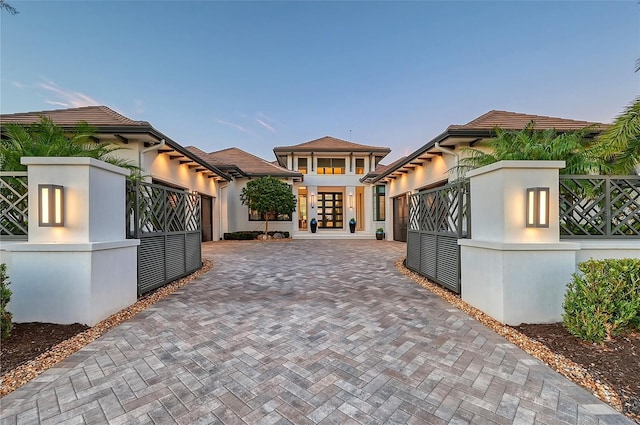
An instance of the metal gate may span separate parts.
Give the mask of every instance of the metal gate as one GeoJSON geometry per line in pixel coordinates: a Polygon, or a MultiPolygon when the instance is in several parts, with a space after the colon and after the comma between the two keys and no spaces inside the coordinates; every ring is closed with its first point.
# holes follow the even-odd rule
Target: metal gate
{"type": "Polygon", "coordinates": [[[408,268],[447,288],[456,293],[460,294],[460,248],[458,244],[458,239],[470,237],[470,194],[468,181],[450,184],[409,196],[409,225],[407,239],[407,257],[406,264],[408,268]]]}
{"type": "Polygon", "coordinates": [[[138,296],[143,294],[189,274],[201,268],[201,204],[199,195],[161,185],[137,182],[133,183],[127,182],[127,237],[140,239],[138,250],[138,296]]]}

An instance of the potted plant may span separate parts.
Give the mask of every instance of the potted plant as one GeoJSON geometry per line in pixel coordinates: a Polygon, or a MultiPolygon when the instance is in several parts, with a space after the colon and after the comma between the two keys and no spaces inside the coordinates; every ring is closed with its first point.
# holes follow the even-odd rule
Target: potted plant
{"type": "Polygon", "coordinates": [[[382,228],[377,228],[376,231],[376,239],[379,240],[383,240],[385,235],[384,233],[384,229],[382,228]]]}
{"type": "Polygon", "coordinates": [[[310,222],[310,228],[312,233],[316,233],[317,227],[317,222],[316,218],[312,218],[310,222]]]}
{"type": "Polygon", "coordinates": [[[350,232],[353,233],[355,232],[356,222],[355,218],[351,218],[349,222],[349,224],[350,232]]]}

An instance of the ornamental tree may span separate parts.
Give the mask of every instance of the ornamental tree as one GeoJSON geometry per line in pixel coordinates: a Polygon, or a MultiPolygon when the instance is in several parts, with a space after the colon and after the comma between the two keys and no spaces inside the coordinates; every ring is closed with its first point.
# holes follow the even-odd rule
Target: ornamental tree
{"type": "Polygon", "coordinates": [[[247,205],[251,209],[256,211],[265,217],[265,236],[268,235],[268,224],[270,215],[286,214],[291,215],[295,209],[296,205],[296,199],[288,184],[271,176],[265,176],[254,180],[250,180],[240,193],[240,199],[243,205],[247,205]]]}

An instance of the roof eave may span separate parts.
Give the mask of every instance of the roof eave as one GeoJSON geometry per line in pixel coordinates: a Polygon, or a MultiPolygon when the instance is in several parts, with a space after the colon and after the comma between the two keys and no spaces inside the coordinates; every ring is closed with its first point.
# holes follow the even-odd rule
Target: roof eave
{"type": "Polygon", "coordinates": [[[385,156],[391,152],[391,148],[376,148],[378,149],[363,148],[298,148],[294,146],[286,147],[275,147],[273,150],[276,157],[279,155],[286,155],[291,153],[295,153],[330,152],[339,152],[344,153],[357,152],[361,152],[377,154],[384,154],[385,156]]]}
{"type": "Polygon", "coordinates": [[[406,157],[405,161],[384,171],[377,176],[371,179],[370,183],[375,183],[383,179],[430,150],[434,147],[436,143],[440,143],[450,137],[460,136],[473,137],[490,137],[494,134],[493,130],[463,129],[448,129],[443,132],[406,157]]]}

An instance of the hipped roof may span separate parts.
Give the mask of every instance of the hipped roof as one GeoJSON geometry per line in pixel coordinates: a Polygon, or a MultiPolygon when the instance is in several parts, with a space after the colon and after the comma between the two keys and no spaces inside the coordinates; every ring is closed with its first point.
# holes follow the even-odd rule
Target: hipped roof
{"type": "Polygon", "coordinates": [[[105,106],[100,105],[75,108],[22,113],[6,114],[0,115],[0,124],[16,123],[21,124],[33,124],[39,121],[42,116],[47,117],[64,129],[71,129],[83,121],[95,128],[98,134],[110,134],[125,142],[131,137],[150,136],[148,143],[152,145],[157,144],[164,138],[166,146],[160,151],[185,157],[212,172],[217,176],[229,181],[230,177],[219,169],[202,160],[179,144],[153,127],[149,122],[133,120],[105,106]]]}
{"type": "Polygon", "coordinates": [[[341,153],[368,153],[376,156],[382,158],[389,154],[391,148],[364,145],[347,141],[329,136],[324,137],[300,144],[288,146],[277,146],[273,150],[280,165],[286,166],[286,156],[289,154],[302,153],[300,154],[313,153],[330,153],[334,152],[341,153]]]}
{"type": "Polygon", "coordinates": [[[496,127],[507,130],[520,130],[533,121],[535,130],[555,129],[560,132],[578,130],[588,127],[592,127],[594,135],[606,129],[607,124],[586,121],[512,112],[497,110],[492,110],[465,124],[448,126],[446,130],[409,155],[396,161],[384,171],[375,176],[369,174],[360,180],[374,183],[394,174],[405,173],[413,169],[423,161],[429,161],[432,157],[442,155],[435,146],[437,142],[444,147],[451,148],[461,142],[468,142],[472,145],[485,138],[495,137],[495,131],[496,127]]]}
{"type": "Polygon", "coordinates": [[[218,151],[207,153],[196,147],[190,146],[186,148],[209,163],[234,176],[239,177],[258,177],[267,176],[289,178],[296,180],[302,180],[303,176],[300,172],[292,171],[271,162],[265,160],[242,150],[234,147],[218,151]]]}

